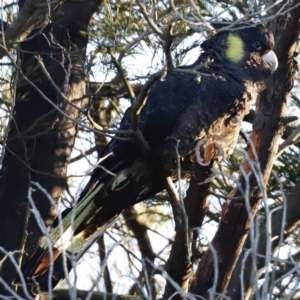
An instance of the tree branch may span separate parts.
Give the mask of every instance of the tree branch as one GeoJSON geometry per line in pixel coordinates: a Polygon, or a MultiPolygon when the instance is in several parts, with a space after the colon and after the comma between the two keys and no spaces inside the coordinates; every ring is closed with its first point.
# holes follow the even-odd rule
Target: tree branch
{"type": "MultiPolygon", "coordinates": [[[[100,100],[110,98],[120,98],[122,97],[130,99],[127,88],[124,84],[117,84],[110,82],[89,82],[89,85],[87,95],[89,97],[93,97],[93,100],[100,100]]],[[[143,86],[142,84],[131,84],[131,86],[135,95],[137,95],[140,93],[143,86]]]]}
{"type": "Polygon", "coordinates": [[[42,31],[49,22],[52,17],[53,19],[53,12],[57,10],[61,6],[65,0],[56,0],[38,4],[36,0],[27,0],[22,8],[19,13],[18,18],[14,22],[14,23],[7,27],[4,33],[1,34],[0,51],[0,59],[5,56],[10,49],[18,43],[24,41],[29,35],[32,31],[40,27],[41,27],[40,31],[42,31]]]}
{"type": "Polygon", "coordinates": [[[97,242],[99,249],[99,255],[102,267],[104,280],[106,291],[108,293],[112,293],[112,288],[113,290],[110,274],[106,261],[106,249],[104,239],[104,234],[100,236],[100,237],[97,241],[97,242]]]}
{"type": "MultiPolygon", "coordinates": [[[[201,166],[197,163],[194,163],[192,167],[192,175],[190,181],[189,187],[187,191],[187,195],[184,200],[185,208],[188,221],[189,232],[193,231],[193,242],[188,244],[189,250],[186,249],[186,235],[185,231],[181,229],[176,231],[175,240],[172,246],[171,252],[165,268],[169,276],[181,287],[183,291],[187,291],[192,267],[190,260],[190,247],[194,250],[196,249],[196,243],[198,232],[202,225],[207,207],[207,203],[209,196],[210,183],[207,179],[211,177],[211,165],[205,167],[201,166]],[[199,183],[205,183],[200,185],[199,183]]],[[[178,292],[170,281],[167,281],[163,299],[169,299],[174,293],[178,292]]],[[[183,299],[184,297],[179,293],[171,299],[183,299]]]]}
{"type": "Polygon", "coordinates": [[[277,154],[277,156],[279,156],[290,146],[300,142],[300,125],[296,127],[292,133],[279,147],[277,154]]]}
{"type": "MultiPolygon", "coordinates": [[[[154,260],[156,256],[155,252],[153,250],[151,242],[147,231],[149,227],[146,226],[138,220],[138,216],[136,212],[133,207],[129,207],[123,211],[123,216],[125,220],[127,227],[133,232],[134,236],[138,243],[139,249],[141,253],[142,258],[145,263],[146,271],[148,274],[148,278],[152,278],[153,266],[154,260]]],[[[139,277],[139,281],[142,285],[146,282],[145,273],[144,275],[145,270],[142,269],[139,277]]],[[[135,283],[130,289],[129,292],[131,294],[135,294],[138,289],[139,291],[139,285],[135,283]]],[[[152,287],[146,285],[147,289],[151,288],[151,294],[154,299],[156,294],[154,285],[152,283],[152,287]]],[[[137,293],[140,294],[142,293],[137,293]]]]}

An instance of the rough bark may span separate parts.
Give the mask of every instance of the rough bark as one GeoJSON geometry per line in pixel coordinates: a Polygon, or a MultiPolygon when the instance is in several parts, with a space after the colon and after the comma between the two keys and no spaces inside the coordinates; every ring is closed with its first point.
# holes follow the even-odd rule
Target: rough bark
{"type": "MultiPolygon", "coordinates": [[[[255,150],[258,155],[258,159],[263,178],[263,184],[266,185],[271,171],[284,125],[285,110],[289,92],[293,85],[293,80],[295,69],[295,52],[298,35],[300,10],[298,6],[290,12],[289,16],[285,15],[275,18],[269,25],[269,29],[274,32],[276,41],[275,52],[279,59],[279,67],[274,76],[267,81],[267,87],[261,96],[258,106],[258,112],[253,124],[253,130],[251,136],[251,140],[255,150]]],[[[209,289],[213,286],[214,276],[218,275],[218,281],[216,287],[217,292],[222,293],[226,290],[234,268],[236,261],[248,234],[250,225],[248,213],[244,203],[232,201],[230,203],[226,203],[223,208],[222,217],[219,227],[213,239],[212,244],[217,253],[217,262],[218,274],[215,274],[213,252],[209,251],[205,254],[198,266],[196,274],[191,284],[190,291],[195,294],[207,297],[209,289]]],[[[258,191],[252,194],[250,199],[251,212],[255,216],[260,202],[259,197],[262,193],[258,191]]],[[[253,188],[257,186],[257,182],[252,173],[249,178],[249,191],[253,191],[253,188]]],[[[249,163],[246,159],[243,164],[243,168],[247,174],[252,170],[249,163]]],[[[248,155],[253,159],[252,147],[248,144],[248,155]]],[[[245,184],[245,179],[241,175],[240,184],[244,190],[245,184]]],[[[241,196],[241,191],[236,190],[231,194],[234,196],[241,196]]],[[[290,4],[290,6],[296,5],[300,2],[297,1],[290,4]]]]}
{"type": "MultiPolygon", "coordinates": [[[[31,253],[38,243],[41,233],[33,216],[30,212],[27,196],[31,181],[39,182],[47,191],[57,204],[67,183],[66,173],[76,133],[76,125],[63,116],[48,103],[41,94],[20,76],[17,89],[17,95],[13,121],[10,128],[3,165],[1,172],[0,191],[0,245],[8,251],[23,249],[27,253],[31,253]]],[[[67,104],[51,84],[37,64],[34,55],[40,55],[48,71],[56,84],[70,101],[83,96],[86,92],[86,79],[83,60],[87,43],[87,37],[81,32],[87,32],[90,18],[102,1],[72,2],[67,2],[62,6],[61,13],[56,16],[52,23],[45,28],[42,34],[37,35],[32,39],[21,44],[21,70],[38,88],[47,97],[70,116],[74,118],[78,117],[79,111],[67,104]],[[51,38],[51,33],[60,46],[50,42],[51,38]],[[60,45],[66,50],[61,51],[60,45]]],[[[55,213],[46,197],[38,190],[33,196],[41,215],[47,224],[51,224],[55,213]]],[[[6,282],[10,283],[16,271],[6,259],[0,271],[0,275],[6,282]]],[[[0,285],[0,294],[7,294],[4,288],[0,285]]],[[[83,105],[85,99],[75,102],[78,106],[83,105]]],[[[0,259],[4,258],[1,252],[0,259]]],[[[24,1],[20,1],[21,6],[24,1]]],[[[22,257],[26,260],[26,256],[22,257]]]]}

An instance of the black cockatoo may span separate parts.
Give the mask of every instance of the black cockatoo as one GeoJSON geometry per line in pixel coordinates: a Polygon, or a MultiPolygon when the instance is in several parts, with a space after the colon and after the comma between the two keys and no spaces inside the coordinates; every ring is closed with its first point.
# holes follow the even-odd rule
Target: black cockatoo
{"type": "MultiPolygon", "coordinates": [[[[240,121],[249,111],[252,100],[256,99],[258,92],[257,84],[272,75],[277,67],[277,58],[273,51],[274,41],[272,34],[262,25],[248,24],[244,23],[227,30],[222,29],[201,44],[202,52],[194,64],[181,68],[185,70],[198,70],[202,74],[197,76],[185,72],[169,74],[164,80],[157,81],[150,90],[147,101],[140,114],[140,129],[153,154],[159,161],[167,177],[176,174],[176,159],[174,141],[178,144],[178,149],[181,161],[189,162],[192,155],[197,158],[200,164],[204,162],[202,148],[209,142],[217,155],[227,156],[235,146],[240,128],[240,121]]],[[[64,214],[62,227],[65,234],[61,237],[59,225],[53,228],[51,235],[54,242],[52,247],[54,260],[52,283],[53,288],[65,275],[62,265],[61,244],[68,251],[79,253],[83,246],[95,238],[103,226],[120,214],[124,209],[148,198],[163,190],[164,186],[156,166],[145,156],[134,142],[117,139],[112,139],[102,154],[102,158],[112,154],[101,162],[102,166],[95,169],[87,185],[83,190],[76,206],[64,214]],[[69,220],[74,217],[72,229],[69,220]],[[73,234],[72,240],[69,234],[73,234]]],[[[40,291],[48,291],[48,281],[50,261],[48,245],[45,240],[22,267],[25,279],[33,284],[33,290],[38,283],[40,291]]],[[[130,107],[124,115],[120,126],[121,130],[130,129],[131,112],[130,107]]],[[[19,277],[13,282],[20,283],[19,277]]],[[[72,267],[68,262],[68,268],[72,267]]]]}

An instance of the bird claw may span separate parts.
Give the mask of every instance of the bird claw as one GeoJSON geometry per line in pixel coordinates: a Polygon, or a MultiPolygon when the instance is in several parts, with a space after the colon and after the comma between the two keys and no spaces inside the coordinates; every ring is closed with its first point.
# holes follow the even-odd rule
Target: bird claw
{"type": "Polygon", "coordinates": [[[204,166],[209,166],[211,162],[212,159],[216,157],[221,157],[221,160],[218,162],[223,162],[225,158],[225,153],[223,148],[220,143],[216,141],[212,138],[207,138],[209,139],[203,139],[198,141],[196,144],[194,152],[190,155],[190,160],[193,162],[197,161],[199,165],[204,166]],[[201,148],[203,148],[203,156],[201,153],[201,148]]]}
{"type": "Polygon", "coordinates": [[[195,149],[196,161],[197,161],[199,165],[204,166],[208,166],[210,164],[210,160],[206,163],[204,162],[205,158],[206,155],[205,154],[203,159],[201,156],[201,147],[205,145],[208,141],[208,139],[203,139],[199,141],[198,141],[195,147],[195,149]]]}

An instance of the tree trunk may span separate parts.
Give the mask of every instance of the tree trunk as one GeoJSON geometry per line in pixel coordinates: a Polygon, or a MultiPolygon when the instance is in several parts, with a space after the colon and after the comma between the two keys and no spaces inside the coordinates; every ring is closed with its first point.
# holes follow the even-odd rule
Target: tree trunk
{"type": "MultiPolygon", "coordinates": [[[[88,26],[92,15],[100,4],[102,0],[81,2],[67,2],[63,4],[61,11],[44,30],[42,34],[37,34],[34,38],[22,43],[20,51],[22,72],[35,84],[39,91],[27,82],[21,74],[17,87],[14,117],[11,123],[1,175],[0,188],[0,244],[6,251],[23,250],[30,254],[39,242],[41,234],[34,217],[31,213],[27,195],[32,181],[40,183],[44,187],[55,202],[59,203],[62,194],[67,184],[66,172],[76,134],[76,124],[60,114],[53,106],[45,100],[45,96],[71,117],[77,119],[79,111],[64,101],[62,97],[46,77],[35,59],[35,55],[40,55],[53,81],[70,101],[80,98],[86,94],[86,76],[84,68],[84,60],[88,38],[81,32],[88,32],[88,26]]],[[[50,203],[42,192],[36,191],[32,195],[43,220],[50,226],[55,216],[55,212],[50,203]]],[[[9,284],[14,276],[16,271],[7,258],[0,270],[0,276],[9,284]]],[[[75,102],[78,107],[82,106],[86,100],[82,99],[75,102]]],[[[4,287],[0,285],[0,294],[8,294],[4,287]]],[[[24,5],[24,1],[20,1],[20,6],[24,5]]],[[[3,253],[0,253],[0,261],[3,257],[3,253]]]]}

